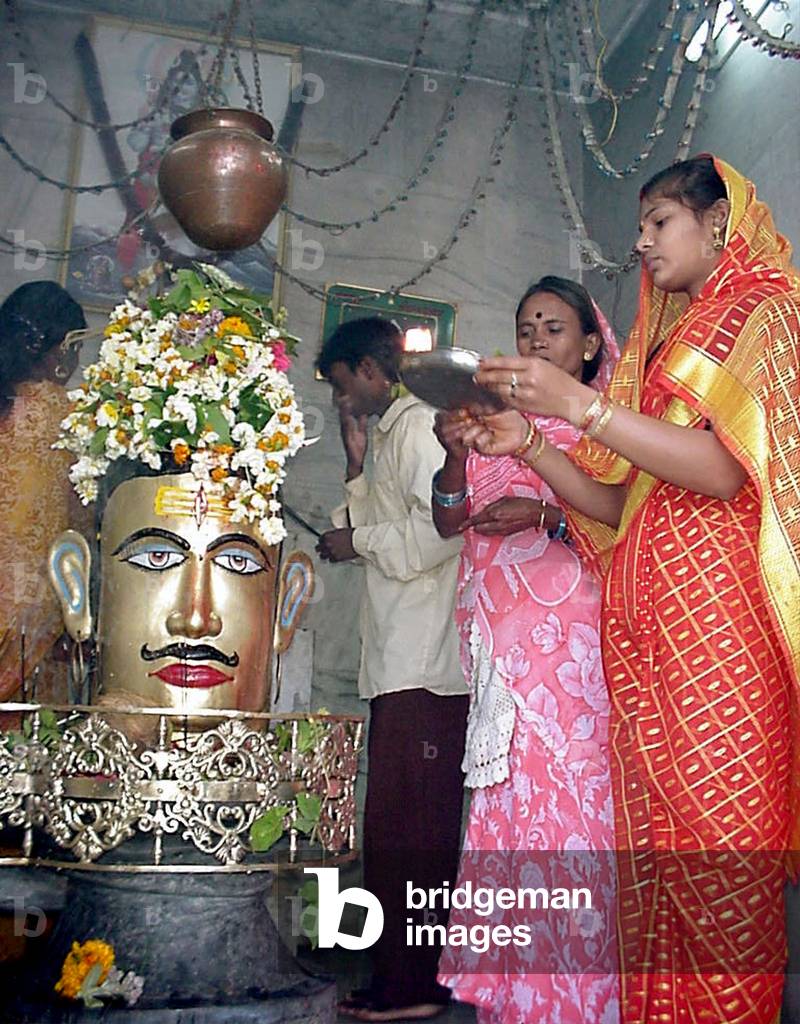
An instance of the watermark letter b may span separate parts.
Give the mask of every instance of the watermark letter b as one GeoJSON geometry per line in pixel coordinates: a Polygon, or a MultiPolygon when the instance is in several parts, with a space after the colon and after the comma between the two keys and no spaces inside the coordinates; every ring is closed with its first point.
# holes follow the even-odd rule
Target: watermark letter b
{"type": "Polygon", "coordinates": [[[26,72],[22,62],[6,62],[13,70],[14,79],[13,88],[13,99],[15,103],[38,104],[44,99],[47,89],[45,79],[41,75],[31,72],[26,72]]]}
{"type": "Polygon", "coordinates": [[[24,899],[14,897],[14,935],[35,938],[41,935],[44,931],[47,923],[45,914],[43,910],[34,906],[27,906],[24,899]],[[33,919],[34,923],[31,927],[28,923],[29,919],[33,919]]]}
{"type": "Polygon", "coordinates": [[[340,892],[338,885],[339,868],[305,868],[304,873],[316,875],[318,880],[318,943],[321,948],[332,948],[338,944],[344,949],[357,950],[369,948],[377,941],[383,931],[384,915],[380,902],[374,894],[360,887],[350,887],[340,892]],[[363,907],[367,912],[361,936],[354,936],[341,932],[340,927],[343,910],[348,903],[363,907]]]}
{"type": "Polygon", "coordinates": [[[322,267],[325,255],[323,246],[318,240],[303,237],[301,229],[289,229],[288,234],[291,241],[291,265],[293,270],[303,270],[316,271],[322,267]]]}
{"type": "Polygon", "coordinates": [[[17,249],[14,254],[13,263],[15,269],[30,270],[39,270],[44,266],[46,259],[44,252],[45,247],[40,241],[25,238],[25,232],[20,229],[11,229],[10,234],[17,249]]]}

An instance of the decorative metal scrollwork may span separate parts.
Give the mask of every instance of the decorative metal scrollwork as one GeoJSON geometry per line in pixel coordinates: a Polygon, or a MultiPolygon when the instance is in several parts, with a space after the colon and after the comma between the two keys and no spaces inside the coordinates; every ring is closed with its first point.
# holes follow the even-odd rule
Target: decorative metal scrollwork
{"type": "Polygon", "coordinates": [[[169,730],[170,714],[157,709],[135,709],[137,714],[159,715],[158,746],[143,748],[115,726],[121,721],[116,710],[113,727],[98,707],[51,707],[60,718],[59,730],[44,742],[39,739],[40,705],[0,704],[0,710],[23,711],[28,734],[0,744],[0,822],[26,828],[25,860],[32,861],[34,829],[40,829],[76,861],[47,862],[89,868],[133,835],[142,834],[153,837],[152,858],[147,865],[170,870],[164,855],[164,837],[177,836],[212,858],[221,868],[250,864],[254,859],[249,833],[254,822],[275,807],[286,808],[290,861],[298,857],[304,839],[294,825],[297,820],[296,796],[304,793],[319,799],[319,818],[309,839],[326,853],[340,854],[355,847],[355,786],[362,735],[362,719],[339,716],[275,716],[219,711],[208,729],[183,735],[169,730]]]}

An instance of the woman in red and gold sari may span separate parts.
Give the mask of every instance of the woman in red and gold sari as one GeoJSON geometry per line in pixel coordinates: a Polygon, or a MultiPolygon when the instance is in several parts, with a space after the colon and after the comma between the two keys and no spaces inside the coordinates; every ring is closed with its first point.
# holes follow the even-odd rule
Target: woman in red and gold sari
{"type": "MultiPolygon", "coordinates": [[[[486,359],[477,380],[500,394],[513,409],[566,417],[585,432],[570,458],[543,442],[528,447],[525,458],[571,508],[571,537],[605,574],[602,626],[603,660],[612,703],[612,768],[619,863],[619,921],[623,1022],[771,1024],[778,1021],[785,961],[782,894],[786,850],[798,850],[793,739],[800,653],[800,289],[787,244],[749,182],[720,160],[702,156],[662,170],[641,191],[639,251],[643,258],[639,311],[633,331],[605,396],[596,396],[543,359],[486,359]]],[[[465,429],[464,440],[486,454],[503,454],[525,445],[527,425],[517,411],[485,417],[465,429]]]]}

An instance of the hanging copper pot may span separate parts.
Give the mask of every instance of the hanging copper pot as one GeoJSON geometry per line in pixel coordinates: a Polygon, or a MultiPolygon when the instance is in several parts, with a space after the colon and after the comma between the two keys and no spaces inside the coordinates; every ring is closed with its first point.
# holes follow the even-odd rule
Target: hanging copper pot
{"type": "Polygon", "coordinates": [[[229,108],[197,109],[176,119],[171,127],[172,145],[163,156],[158,170],[158,184],[163,202],[192,242],[203,248],[216,251],[240,250],[257,242],[277,213],[286,196],[287,172],[284,162],[272,144],[273,128],[269,121],[253,111],[229,108]]]}

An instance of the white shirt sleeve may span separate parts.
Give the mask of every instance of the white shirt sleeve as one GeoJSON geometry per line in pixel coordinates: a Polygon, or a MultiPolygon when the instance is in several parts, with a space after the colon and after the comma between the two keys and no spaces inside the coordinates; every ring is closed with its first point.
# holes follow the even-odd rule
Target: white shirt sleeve
{"type": "Polygon", "coordinates": [[[448,539],[441,538],[433,524],[431,506],[431,484],[433,475],[443,464],[444,453],[432,430],[432,416],[425,414],[421,409],[417,412],[411,410],[398,421],[387,440],[389,449],[387,453],[399,492],[397,517],[365,526],[368,503],[368,487],[362,476],[348,483],[350,519],[354,528],[352,542],[357,553],[377,568],[387,577],[403,581],[414,579],[457,555],[463,543],[461,536],[448,539]]]}

